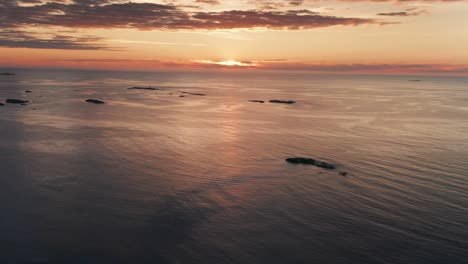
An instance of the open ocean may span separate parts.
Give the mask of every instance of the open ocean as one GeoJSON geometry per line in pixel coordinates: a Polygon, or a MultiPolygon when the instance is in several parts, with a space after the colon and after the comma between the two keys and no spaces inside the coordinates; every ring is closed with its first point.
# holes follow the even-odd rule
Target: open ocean
{"type": "Polygon", "coordinates": [[[26,106],[8,104],[0,107],[0,264],[35,263],[98,264],[197,263],[207,264],[234,263],[308,263],[457,264],[468,263],[468,78],[452,77],[310,75],[295,73],[269,73],[258,71],[251,73],[153,73],[56,70],[16,70],[16,76],[0,76],[0,103],[9,98],[31,100],[26,106]],[[337,165],[336,170],[286,163],[285,158],[296,156],[311,157],[337,165]],[[149,86],[162,88],[158,91],[126,89],[131,86],[149,86]],[[268,103],[270,99],[295,100],[292,105],[268,103]],[[88,98],[103,99],[105,104],[97,105],[84,102],[88,98]],[[207,96],[184,94],[180,92],[203,93],[207,96]],[[258,99],[266,103],[247,102],[258,99]]]}

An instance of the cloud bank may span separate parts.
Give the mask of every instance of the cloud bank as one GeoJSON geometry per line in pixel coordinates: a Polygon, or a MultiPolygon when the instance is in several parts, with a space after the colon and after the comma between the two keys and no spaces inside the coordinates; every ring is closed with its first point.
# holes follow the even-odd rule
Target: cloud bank
{"type": "Polygon", "coordinates": [[[348,26],[354,26],[366,24],[378,24],[374,19],[347,17],[341,17],[321,14],[307,10],[270,11],[266,10],[233,10],[213,12],[191,12],[172,4],[136,3],[110,3],[106,0],[82,0],[69,4],[54,2],[30,6],[19,6],[15,1],[7,0],[0,7],[0,27],[50,26],[58,26],[74,28],[134,28],[142,30],[189,30],[206,29],[210,30],[222,29],[257,28],[298,30],[341,25],[348,26]]]}

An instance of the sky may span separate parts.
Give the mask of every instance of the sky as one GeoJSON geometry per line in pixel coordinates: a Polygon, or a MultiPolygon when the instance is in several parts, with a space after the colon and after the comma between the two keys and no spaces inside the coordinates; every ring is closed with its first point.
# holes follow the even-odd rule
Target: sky
{"type": "Polygon", "coordinates": [[[44,67],[137,70],[276,70],[289,71],[429,74],[468,75],[468,1],[460,0],[342,0],[333,1],[317,0],[79,0],[0,0],[0,67],[44,67]]]}

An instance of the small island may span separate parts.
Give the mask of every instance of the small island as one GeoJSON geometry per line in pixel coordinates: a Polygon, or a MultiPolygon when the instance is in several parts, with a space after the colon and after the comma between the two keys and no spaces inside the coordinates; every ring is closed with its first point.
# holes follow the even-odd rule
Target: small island
{"type": "Polygon", "coordinates": [[[131,87],[127,89],[130,90],[154,90],[152,91],[156,90],[160,90],[159,88],[147,87],[131,87]]]}
{"type": "Polygon", "coordinates": [[[206,96],[206,94],[200,93],[185,92],[180,92],[183,94],[185,94],[197,96],[206,96]]]}
{"type": "Polygon", "coordinates": [[[278,100],[274,99],[276,100],[271,100],[268,102],[272,103],[276,103],[289,104],[293,104],[297,102],[290,100],[278,100]]]}
{"type": "Polygon", "coordinates": [[[11,104],[19,104],[24,105],[30,102],[26,100],[14,99],[6,99],[6,103],[11,104]]]}
{"type": "Polygon", "coordinates": [[[292,158],[288,158],[285,160],[289,163],[297,164],[312,165],[323,168],[332,170],[336,168],[335,166],[326,162],[321,161],[310,158],[298,157],[294,157],[292,158]]]}
{"type": "Polygon", "coordinates": [[[88,100],[84,100],[89,103],[99,104],[103,104],[106,102],[96,99],[86,99],[88,100]]]}

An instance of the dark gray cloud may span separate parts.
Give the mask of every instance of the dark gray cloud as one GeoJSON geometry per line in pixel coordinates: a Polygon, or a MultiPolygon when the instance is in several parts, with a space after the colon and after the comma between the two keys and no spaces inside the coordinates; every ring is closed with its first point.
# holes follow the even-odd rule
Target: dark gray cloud
{"type": "Polygon", "coordinates": [[[299,6],[303,4],[304,0],[292,0],[288,3],[291,5],[295,6],[299,6]]]}
{"type": "Polygon", "coordinates": [[[87,36],[74,37],[65,35],[56,35],[46,38],[36,36],[30,33],[19,30],[13,30],[0,30],[0,47],[21,48],[50,49],[80,50],[112,50],[113,48],[101,45],[95,44],[96,43],[103,40],[102,38],[87,36]]]}
{"type": "Polygon", "coordinates": [[[416,10],[415,8],[411,8],[409,9],[404,10],[406,11],[391,12],[387,12],[379,13],[376,15],[383,16],[399,16],[403,17],[408,16],[417,16],[429,13],[425,10],[416,10]]]}
{"type": "Polygon", "coordinates": [[[18,2],[20,3],[29,4],[42,4],[42,0],[19,0],[18,2]]]}
{"type": "Polygon", "coordinates": [[[110,3],[106,0],[75,0],[75,3],[67,4],[56,2],[33,6],[6,5],[0,6],[0,26],[5,28],[10,27],[43,26],[60,26],[74,28],[135,28],[144,30],[213,29],[227,29],[260,27],[274,29],[289,29],[293,30],[308,29],[340,25],[351,25],[374,24],[379,23],[373,19],[345,17],[324,15],[306,10],[275,11],[261,10],[236,10],[216,12],[190,12],[172,4],[136,3],[110,3]]]}
{"type": "MultiPolygon", "coordinates": [[[[56,27],[61,27],[69,29],[92,28],[112,29],[117,28],[132,28],[142,30],[203,30],[253,28],[264,28],[282,30],[299,30],[333,26],[355,26],[367,24],[384,24],[374,19],[345,17],[325,15],[307,10],[273,10],[269,9],[235,10],[211,12],[189,9],[185,6],[179,6],[172,2],[166,4],[146,3],[133,3],[125,0],[5,0],[0,0],[0,46],[9,47],[91,50],[113,50],[113,48],[98,44],[104,39],[70,34],[65,34],[58,32],[56,27]],[[50,29],[57,34],[53,36],[33,34],[25,31],[32,27],[50,29]]],[[[299,6],[303,0],[291,0],[284,3],[288,5],[299,6]]],[[[217,4],[219,0],[195,0],[196,2],[210,4],[217,4]]]]}
{"type": "Polygon", "coordinates": [[[215,5],[219,5],[220,3],[220,1],[216,0],[195,0],[195,2],[204,4],[215,5]]]}

